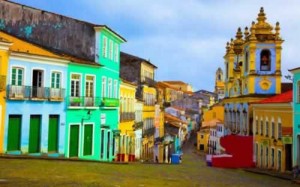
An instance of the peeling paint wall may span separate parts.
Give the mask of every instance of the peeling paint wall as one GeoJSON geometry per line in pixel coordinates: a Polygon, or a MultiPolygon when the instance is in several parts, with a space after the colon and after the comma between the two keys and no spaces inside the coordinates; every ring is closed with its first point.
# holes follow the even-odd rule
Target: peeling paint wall
{"type": "Polygon", "coordinates": [[[88,60],[94,61],[95,55],[95,32],[92,24],[87,23],[59,15],[35,9],[10,2],[0,0],[0,29],[10,34],[53,50],[88,60]]]}

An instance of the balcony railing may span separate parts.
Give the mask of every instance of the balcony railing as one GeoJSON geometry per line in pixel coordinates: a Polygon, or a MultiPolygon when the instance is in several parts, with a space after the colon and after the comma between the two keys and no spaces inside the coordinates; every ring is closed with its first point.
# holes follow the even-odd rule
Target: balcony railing
{"type": "Polygon", "coordinates": [[[56,89],[45,87],[38,87],[28,86],[20,85],[22,86],[12,85],[8,85],[7,90],[7,98],[11,100],[25,100],[29,99],[32,100],[42,100],[59,101],[63,101],[64,99],[65,89],[60,88],[56,89]]]}
{"type": "Polygon", "coordinates": [[[141,129],[142,129],[143,125],[143,121],[139,121],[141,122],[135,122],[134,126],[133,124],[133,128],[134,130],[141,129]]]}
{"type": "Polygon", "coordinates": [[[111,98],[105,97],[102,99],[101,106],[104,107],[119,107],[119,103],[120,103],[119,99],[115,98],[111,98]]]}
{"type": "Polygon", "coordinates": [[[146,136],[154,135],[155,131],[155,127],[150,127],[152,128],[144,129],[143,130],[143,137],[146,136]]]}
{"type": "Polygon", "coordinates": [[[120,115],[120,120],[121,122],[133,120],[135,119],[135,113],[133,112],[122,112],[120,115]]]}
{"type": "Polygon", "coordinates": [[[101,98],[99,97],[88,97],[83,96],[79,97],[68,97],[67,104],[67,106],[72,107],[99,107],[101,103],[101,98]]]}
{"type": "Polygon", "coordinates": [[[0,91],[4,91],[6,86],[6,76],[4,75],[0,75],[0,91]]]}
{"type": "Polygon", "coordinates": [[[147,77],[143,77],[141,82],[148,85],[148,86],[153,87],[157,84],[156,83],[152,78],[147,77]]]}

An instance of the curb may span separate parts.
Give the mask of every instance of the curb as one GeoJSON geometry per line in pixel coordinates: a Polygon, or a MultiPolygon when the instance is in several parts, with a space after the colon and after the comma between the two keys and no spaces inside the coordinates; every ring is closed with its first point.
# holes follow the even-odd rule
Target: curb
{"type": "Polygon", "coordinates": [[[262,171],[253,170],[249,169],[242,169],[245,171],[258,174],[271,176],[274,177],[286,180],[292,180],[292,176],[284,176],[279,174],[275,174],[262,171]]]}

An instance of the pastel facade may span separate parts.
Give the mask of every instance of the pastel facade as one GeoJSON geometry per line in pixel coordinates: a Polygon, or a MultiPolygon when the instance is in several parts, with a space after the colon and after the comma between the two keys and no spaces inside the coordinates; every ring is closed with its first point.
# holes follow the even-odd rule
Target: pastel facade
{"type": "Polygon", "coordinates": [[[5,38],[11,42],[9,60],[7,79],[5,124],[4,131],[4,153],[11,154],[20,154],[39,155],[46,154],[49,156],[62,156],[64,153],[65,118],[66,120],[65,109],[65,93],[67,74],[68,61],[53,53],[1,32],[1,37],[5,38]]]}
{"type": "Polygon", "coordinates": [[[202,151],[200,152],[208,153],[208,148],[209,136],[210,132],[209,128],[205,127],[207,128],[201,128],[200,131],[197,132],[197,150],[202,151]]]}
{"type": "Polygon", "coordinates": [[[226,49],[226,53],[224,57],[225,61],[225,97],[224,101],[225,107],[225,127],[230,129],[232,133],[243,135],[252,135],[252,123],[251,108],[249,108],[249,102],[255,102],[272,95],[281,93],[281,45],[283,41],[280,36],[280,30],[279,23],[276,23],[275,31],[270,24],[266,22],[266,16],[262,7],[259,14],[258,13],[257,23],[253,22],[249,32],[247,27],[243,34],[240,28],[239,28],[236,35],[236,39],[227,44],[226,49]]]}
{"type": "Polygon", "coordinates": [[[143,101],[137,99],[136,98],[134,107],[135,115],[134,127],[135,139],[135,159],[138,160],[141,158],[142,154],[142,138],[143,120],[143,105],[144,105],[143,101]]]}
{"type": "Polygon", "coordinates": [[[300,68],[299,67],[289,70],[293,75],[293,101],[292,105],[293,109],[293,166],[300,165],[300,121],[300,68]]]}
{"type": "Polygon", "coordinates": [[[212,119],[217,119],[223,122],[224,120],[224,107],[222,105],[218,104],[217,104],[213,106],[212,105],[211,109],[204,112],[203,119],[204,122],[214,120],[212,119]]]}
{"type": "Polygon", "coordinates": [[[119,156],[117,160],[118,161],[124,161],[126,162],[135,160],[135,142],[136,144],[134,127],[135,121],[135,101],[136,85],[133,84],[124,80],[122,80],[120,87],[120,121],[119,125],[120,133],[120,141],[118,154],[119,156]]]}
{"type": "Polygon", "coordinates": [[[292,94],[292,90],[284,93],[261,101],[256,104],[252,104],[253,110],[253,116],[254,120],[253,124],[254,140],[254,162],[256,163],[256,167],[273,170],[281,172],[292,171],[292,160],[293,126],[292,122],[293,114],[292,104],[291,103],[293,99],[292,94]]]}
{"type": "Polygon", "coordinates": [[[6,93],[6,87],[7,73],[9,61],[9,47],[10,47],[12,43],[9,41],[5,39],[0,37],[0,154],[3,153],[4,153],[3,140],[4,142],[4,134],[6,107],[6,103],[5,99],[6,93]]]}

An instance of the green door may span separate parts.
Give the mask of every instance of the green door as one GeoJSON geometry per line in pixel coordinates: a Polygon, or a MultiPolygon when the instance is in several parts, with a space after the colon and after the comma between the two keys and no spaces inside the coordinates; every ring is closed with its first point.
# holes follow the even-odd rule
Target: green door
{"type": "Polygon", "coordinates": [[[87,155],[92,155],[92,151],[93,137],[93,126],[91,125],[84,125],[84,153],[82,154],[87,155]]]}
{"type": "Polygon", "coordinates": [[[58,132],[59,116],[57,115],[50,115],[49,117],[49,121],[48,138],[48,152],[51,153],[57,153],[58,151],[58,132]]]}
{"type": "Polygon", "coordinates": [[[78,157],[79,141],[79,126],[77,125],[71,125],[70,128],[70,136],[69,153],[69,157],[78,157]]]}
{"type": "Polygon", "coordinates": [[[7,151],[15,151],[20,150],[21,134],[21,115],[9,115],[8,132],[7,149],[7,151]]]}
{"type": "Polygon", "coordinates": [[[30,118],[30,122],[29,139],[29,153],[39,153],[40,151],[40,132],[41,116],[39,115],[31,115],[30,118]]]}

